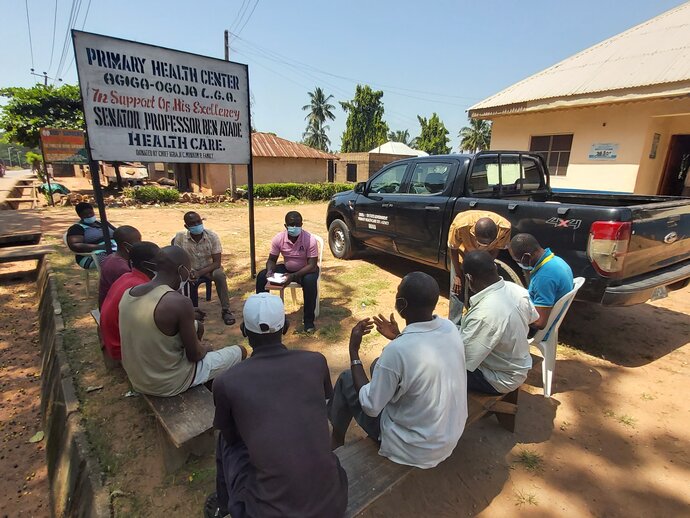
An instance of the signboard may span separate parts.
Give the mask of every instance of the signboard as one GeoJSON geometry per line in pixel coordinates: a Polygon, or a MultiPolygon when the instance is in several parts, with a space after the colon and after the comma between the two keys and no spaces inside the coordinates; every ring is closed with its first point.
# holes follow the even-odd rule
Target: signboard
{"type": "Polygon", "coordinates": [[[40,130],[40,138],[42,154],[46,163],[84,164],[88,164],[88,155],[86,149],[84,132],[80,130],[61,129],[49,128],[44,128],[40,130]]]}
{"type": "Polygon", "coordinates": [[[248,164],[250,159],[250,135],[248,89],[248,71],[246,65],[79,31],[72,31],[79,81],[82,95],[90,149],[93,160],[118,161],[248,164]]]}
{"type": "Polygon", "coordinates": [[[589,160],[617,160],[618,144],[612,143],[596,143],[592,145],[588,156],[589,160]]]}

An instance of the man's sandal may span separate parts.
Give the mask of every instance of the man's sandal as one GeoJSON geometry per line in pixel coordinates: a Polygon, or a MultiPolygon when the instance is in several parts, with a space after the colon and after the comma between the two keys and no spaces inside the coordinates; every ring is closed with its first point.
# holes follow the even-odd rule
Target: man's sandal
{"type": "Polygon", "coordinates": [[[232,325],[236,323],[236,320],[232,311],[228,310],[223,310],[222,313],[222,318],[226,326],[227,325],[232,325]]]}

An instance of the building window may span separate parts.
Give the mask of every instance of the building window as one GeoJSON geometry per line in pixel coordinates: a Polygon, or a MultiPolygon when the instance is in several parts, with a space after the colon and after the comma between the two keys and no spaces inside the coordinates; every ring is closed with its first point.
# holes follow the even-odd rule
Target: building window
{"type": "Polygon", "coordinates": [[[347,164],[346,167],[346,176],[347,182],[356,182],[357,180],[357,164],[347,164]]]}
{"type": "Polygon", "coordinates": [[[541,155],[544,159],[548,167],[550,174],[554,176],[565,176],[567,171],[572,144],[573,134],[564,134],[560,135],[531,136],[530,151],[541,155]]]}

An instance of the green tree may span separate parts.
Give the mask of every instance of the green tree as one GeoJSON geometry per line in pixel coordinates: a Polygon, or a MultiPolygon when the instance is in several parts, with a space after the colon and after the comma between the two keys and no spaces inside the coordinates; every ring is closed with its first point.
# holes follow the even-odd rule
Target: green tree
{"type": "Polygon", "coordinates": [[[0,95],[9,99],[6,105],[0,108],[2,112],[0,116],[0,128],[4,130],[6,139],[10,142],[17,143],[29,148],[37,148],[39,144],[39,130],[44,127],[65,128],[84,128],[84,119],[79,87],[74,85],[64,85],[60,87],[37,85],[31,88],[12,87],[0,89],[0,95]]]}
{"type": "Polygon", "coordinates": [[[348,115],[345,130],[342,137],[341,152],[361,152],[368,151],[386,142],[388,127],[383,120],[384,108],[381,99],[383,95],[383,91],[374,91],[367,85],[357,85],[355,95],[353,100],[340,103],[343,109],[348,115]]]}
{"type": "Polygon", "coordinates": [[[310,147],[324,151],[328,151],[330,144],[330,140],[325,132],[329,129],[329,125],[323,125],[319,126],[315,122],[311,122],[307,127],[305,132],[303,134],[303,144],[310,147]]]}
{"type": "Polygon", "coordinates": [[[410,145],[410,137],[409,132],[406,128],[405,130],[401,130],[391,131],[388,132],[388,137],[387,137],[389,141],[398,142],[408,145],[410,145]]]}
{"type": "Polygon", "coordinates": [[[415,143],[416,148],[425,151],[431,155],[444,154],[450,153],[451,149],[448,145],[449,140],[448,135],[449,132],[436,113],[433,113],[431,118],[427,119],[418,115],[417,117],[421,127],[420,135],[416,138],[415,143]]]}
{"type": "Polygon", "coordinates": [[[461,129],[458,136],[461,138],[460,146],[460,150],[472,151],[475,152],[488,149],[490,147],[491,135],[491,124],[489,121],[477,119],[469,119],[469,126],[466,126],[461,129]]]}
{"type": "Polygon", "coordinates": [[[328,120],[335,120],[335,115],[333,114],[334,106],[328,102],[334,97],[331,95],[326,96],[322,88],[316,86],[314,92],[308,92],[310,99],[310,103],[302,107],[302,109],[309,112],[305,118],[308,122],[307,128],[303,134],[304,144],[327,152],[330,144],[330,140],[325,132],[330,128],[324,123],[328,120]]]}

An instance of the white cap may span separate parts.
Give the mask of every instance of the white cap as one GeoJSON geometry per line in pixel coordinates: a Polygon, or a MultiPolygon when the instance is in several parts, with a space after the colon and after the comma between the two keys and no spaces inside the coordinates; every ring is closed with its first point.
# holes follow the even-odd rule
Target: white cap
{"type": "Polygon", "coordinates": [[[280,297],[266,292],[251,295],[246,301],[243,310],[243,316],[245,329],[254,333],[259,334],[275,333],[283,328],[285,321],[284,304],[280,297]],[[260,329],[263,323],[269,328],[265,330],[260,329]]]}

